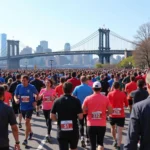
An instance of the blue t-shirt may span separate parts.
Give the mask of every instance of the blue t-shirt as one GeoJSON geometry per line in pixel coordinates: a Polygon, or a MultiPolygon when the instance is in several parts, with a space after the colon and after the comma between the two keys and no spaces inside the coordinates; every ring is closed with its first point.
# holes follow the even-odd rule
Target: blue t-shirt
{"type": "Polygon", "coordinates": [[[97,81],[96,78],[92,78],[92,82],[96,82],[97,81]]]}
{"type": "Polygon", "coordinates": [[[84,100],[86,97],[91,95],[92,93],[93,95],[93,91],[91,87],[86,84],[82,84],[76,87],[75,88],[72,94],[80,100],[81,104],[83,104],[84,100]]]}
{"type": "Polygon", "coordinates": [[[18,98],[19,96],[20,102],[20,110],[31,110],[33,109],[33,105],[34,99],[33,94],[37,94],[38,92],[34,85],[29,84],[27,87],[25,87],[21,84],[20,84],[16,87],[15,94],[18,98]]]}
{"type": "Polygon", "coordinates": [[[0,77],[0,81],[1,83],[5,83],[5,79],[2,77],[0,77]]]}
{"type": "Polygon", "coordinates": [[[108,80],[109,85],[111,88],[114,82],[114,79],[110,79],[111,80],[108,80]]]}

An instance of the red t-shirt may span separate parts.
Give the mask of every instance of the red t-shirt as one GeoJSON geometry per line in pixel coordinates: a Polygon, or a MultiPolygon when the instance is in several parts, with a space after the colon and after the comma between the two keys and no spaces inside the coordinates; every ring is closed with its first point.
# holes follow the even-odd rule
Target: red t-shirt
{"type": "Polygon", "coordinates": [[[71,82],[73,86],[73,91],[75,87],[80,85],[81,83],[79,79],[75,78],[70,78],[72,79],[68,79],[67,82],[71,82]]]}
{"type": "Polygon", "coordinates": [[[125,88],[125,92],[127,92],[128,100],[131,100],[130,95],[131,92],[137,89],[137,85],[136,82],[132,81],[130,83],[126,84],[125,88]]]}
{"type": "Polygon", "coordinates": [[[9,107],[10,103],[9,102],[12,98],[12,97],[11,93],[10,93],[6,91],[5,90],[4,97],[4,103],[8,105],[9,107]]]}
{"type": "Polygon", "coordinates": [[[55,91],[58,97],[59,97],[64,94],[63,87],[63,85],[61,84],[57,86],[56,85],[55,91]]]}
{"type": "Polygon", "coordinates": [[[142,75],[138,75],[136,78],[136,81],[141,80],[145,81],[145,79],[142,75]]]}
{"type": "Polygon", "coordinates": [[[83,106],[87,108],[87,126],[106,126],[106,111],[110,105],[109,102],[108,98],[105,96],[104,96],[99,93],[100,94],[93,94],[90,96],[86,97],[83,103],[83,106]]]}
{"type": "Polygon", "coordinates": [[[124,108],[124,104],[127,108],[128,104],[127,98],[125,93],[119,90],[115,90],[109,93],[108,94],[107,96],[111,105],[113,109],[113,112],[110,116],[110,117],[115,118],[123,118],[125,117],[124,108]]]}

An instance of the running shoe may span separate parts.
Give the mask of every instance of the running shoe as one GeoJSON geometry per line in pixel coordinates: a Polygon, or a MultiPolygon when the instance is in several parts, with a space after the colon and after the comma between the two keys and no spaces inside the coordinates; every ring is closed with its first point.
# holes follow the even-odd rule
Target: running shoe
{"type": "Polygon", "coordinates": [[[121,150],[121,147],[117,146],[116,149],[117,150],[121,150]]]}
{"type": "Polygon", "coordinates": [[[46,136],[46,141],[50,143],[51,143],[51,141],[50,136],[46,136]]]}
{"type": "Polygon", "coordinates": [[[20,123],[18,124],[19,128],[22,128],[22,124],[20,123]]]}
{"type": "Polygon", "coordinates": [[[86,142],[86,146],[90,146],[90,141],[88,139],[86,142]]]}
{"type": "Polygon", "coordinates": [[[32,131],[29,135],[28,140],[31,140],[33,136],[33,132],[32,131]]]}
{"type": "Polygon", "coordinates": [[[25,141],[21,144],[27,146],[28,142],[27,140],[23,140],[25,141]]]}
{"type": "Polygon", "coordinates": [[[117,147],[117,141],[114,141],[113,144],[114,147],[117,147]]]}
{"type": "Polygon", "coordinates": [[[86,146],[86,145],[84,140],[81,140],[81,147],[85,148],[86,146]]]}
{"type": "Polygon", "coordinates": [[[36,112],[36,116],[39,117],[40,116],[39,112],[36,112]]]}

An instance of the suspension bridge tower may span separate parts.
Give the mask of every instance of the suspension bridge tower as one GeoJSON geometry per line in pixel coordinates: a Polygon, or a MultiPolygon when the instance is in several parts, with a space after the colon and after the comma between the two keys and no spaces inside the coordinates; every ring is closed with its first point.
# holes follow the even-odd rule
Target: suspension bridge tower
{"type": "Polygon", "coordinates": [[[18,69],[20,67],[19,62],[20,60],[16,58],[14,60],[13,56],[18,56],[19,54],[19,41],[11,40],[7,40],[7,59],[8,57],[7,61],[8,69],[18,69]]]}
{"type": "Polygon", "coordinates": [[[105,63],[110,63],[110,54],[107,54],[108,51],[110,51],[110,30],[108,29],[101,29],[101,28],[97,31],[99,31],[99,55],[98,53],[99,58],[99,62],[102,64],[104,64],[104,60],[107,62],[105,63]],[[102,54],[101,52],[106,52],[106,54],[102,54]]]}

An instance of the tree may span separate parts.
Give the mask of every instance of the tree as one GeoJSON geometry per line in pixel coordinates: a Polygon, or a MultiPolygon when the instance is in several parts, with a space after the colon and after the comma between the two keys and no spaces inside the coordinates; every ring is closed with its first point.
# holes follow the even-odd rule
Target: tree
{"type": "Polygon", "coordinates": [[[96,63],[95,66],[95,68],[102,68],[104,66],[100,63],[96,63]]]}
{"type": "Polygon", "coordinates": [[[139,29],[138,29],[136,37],[135,37],[137,41],[137,43],[134,54],[135,62],[137,66],[142,67],[142,68],[148,66],[146,67],[150,67],[150,22],[146,23],[139,27],[139,29]]]}
{"type": "Polygon", "coordinates": [[[118,67],[123,68],[128,68],[135,67],[134,57],[133,56],[129,56],[131,57],[128,57],[124,59],[120,62],[118,63],[118,67]]]}

